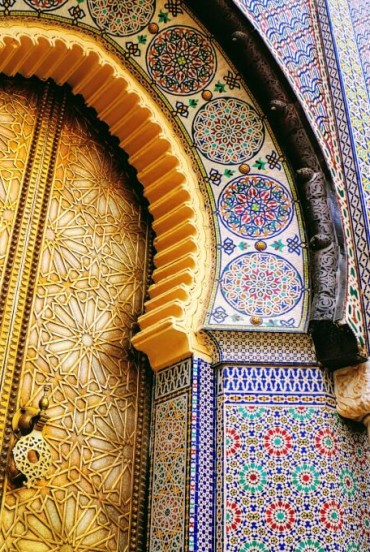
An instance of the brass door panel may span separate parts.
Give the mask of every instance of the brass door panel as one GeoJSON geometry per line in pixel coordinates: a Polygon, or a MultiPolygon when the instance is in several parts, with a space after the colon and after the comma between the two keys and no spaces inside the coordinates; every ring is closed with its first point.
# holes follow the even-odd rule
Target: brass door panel
{"type": "Polygon", "coordinates": [[[129,352],[129,342],[133,324],[142,310],[147,264],[148,224],[123,163],[118,162],[111,146],[68,92],[49,83],[9,80],[0,82],[0,317],[0,407],[1,485],[3,493],[0,517],[0,551],[67,552],[123,551],[140,549],[141,473],[145,472],[147,408],[145,371],[129,352]],[[44,432],[52,451],[52,468],[48,477],[30,488],[13,488],[6,478],[6,464],[11,438],[11,419],[18,405],[37,405],[45,384],[51,385],[49,421],[44,432]]]}

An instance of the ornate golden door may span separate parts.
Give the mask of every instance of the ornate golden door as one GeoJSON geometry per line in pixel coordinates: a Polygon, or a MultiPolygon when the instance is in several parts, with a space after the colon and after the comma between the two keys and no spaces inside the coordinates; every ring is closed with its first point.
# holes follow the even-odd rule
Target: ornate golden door
{"type": "Polygon", "coordinates": [[[145,470],[147,418],[148,414],[145,370],[128,350],[133,323],[142,310],[145,276],[148,225],[123,161],[119,160],[110,141],[98,124],[94,125],[77,100],[66,89],[37,81],[2,79],[0,86],[0,439],[2,500],[0,518],[0,551],[39,552],[80,552],[140,550],[142,494],[142,474],[145,470]],[[14,487],[7,479],[6,468],[12,437],[11,420],[19,405],[37,405],[45,384],[51,385],[49,417],[44,433],[53,455],[50,475],[29,487],[14,487]]]}

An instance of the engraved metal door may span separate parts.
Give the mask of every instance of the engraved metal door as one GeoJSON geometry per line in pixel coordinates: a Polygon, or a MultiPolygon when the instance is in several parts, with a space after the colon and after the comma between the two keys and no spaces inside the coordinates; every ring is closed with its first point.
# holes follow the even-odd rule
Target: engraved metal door
{"type": "Polygon", "coordinates": [[[0,84],[0,439],[2,500],[0,518],[0,551],[67,552],[123,551],[140,549],[141,474],[145,471],[145,438],[147,410],[145,370],[128,354],[131,328],[142,309],[145,277],[148,225],[123,163],[117,159],[113,146],[69,92],[52,84],[35,81],[3,79],[0,84]],[[14,488],[6,479],[6,467],[12,435],[11,420],[18,405],[37,404],[45,384],[51,385],[49,417],[45,433],[52,452],[52,467],[48,476],[30,488],[14,488]]]}

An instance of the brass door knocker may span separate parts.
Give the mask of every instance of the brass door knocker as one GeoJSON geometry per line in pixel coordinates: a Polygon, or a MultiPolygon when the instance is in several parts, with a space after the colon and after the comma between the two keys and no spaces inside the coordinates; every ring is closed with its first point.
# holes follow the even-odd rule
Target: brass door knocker
{"type": "Polygon", "coordinates": [[[12,427],[14,435],[14,445],[9,456],[8,467],[8,473],[11,483],[16,486],[20,486],[24,485],[30,488],[35,480],[43,478],[47,475],[51,465],[51,452],[49,446],[42,433],[43,429],[49,418],[46,413],[49,403],[47,396],[50,390],[50,386],[45,386],[43,395],[39,402],[39,408],[31,407],[23,407],[18,410],[14,416],[12,422],[12,427]]]}

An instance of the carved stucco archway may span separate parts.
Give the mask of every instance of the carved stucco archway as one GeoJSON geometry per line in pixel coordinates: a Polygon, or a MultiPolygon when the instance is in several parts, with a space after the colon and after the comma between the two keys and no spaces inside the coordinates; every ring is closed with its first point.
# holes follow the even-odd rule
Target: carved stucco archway
{"type": "Polygon", "coordinates": [[[75,94],[82,94],[87,105],[95,109],[99,118],[109,126],[110,132],[119,139],[120,146],[128,153],[130,162],[136,169],[154,220],[152,229],[156,232],[153,282],[149,290],[151,299],[145,303],[146,311],[139,320],[141,330],[132,340],[136,348],[146,353],[154,370],[173,363],[194,353],[208,356],[205,347],[197,338],[199,304],[205,299],[207,256],[211,250],[208,244],[210,233],[195,173],[192,169],[190,159],[163,113],[135,79],[122,65],[116,55],[106,49],[102,44],[83,33],[43,22],[17,22],[9,20],[0,23],[0,71],[8,76],[19,74],[25,77],[37,76],[41,79],[51,78],[58,84],[68,83],[75,94]]]}

